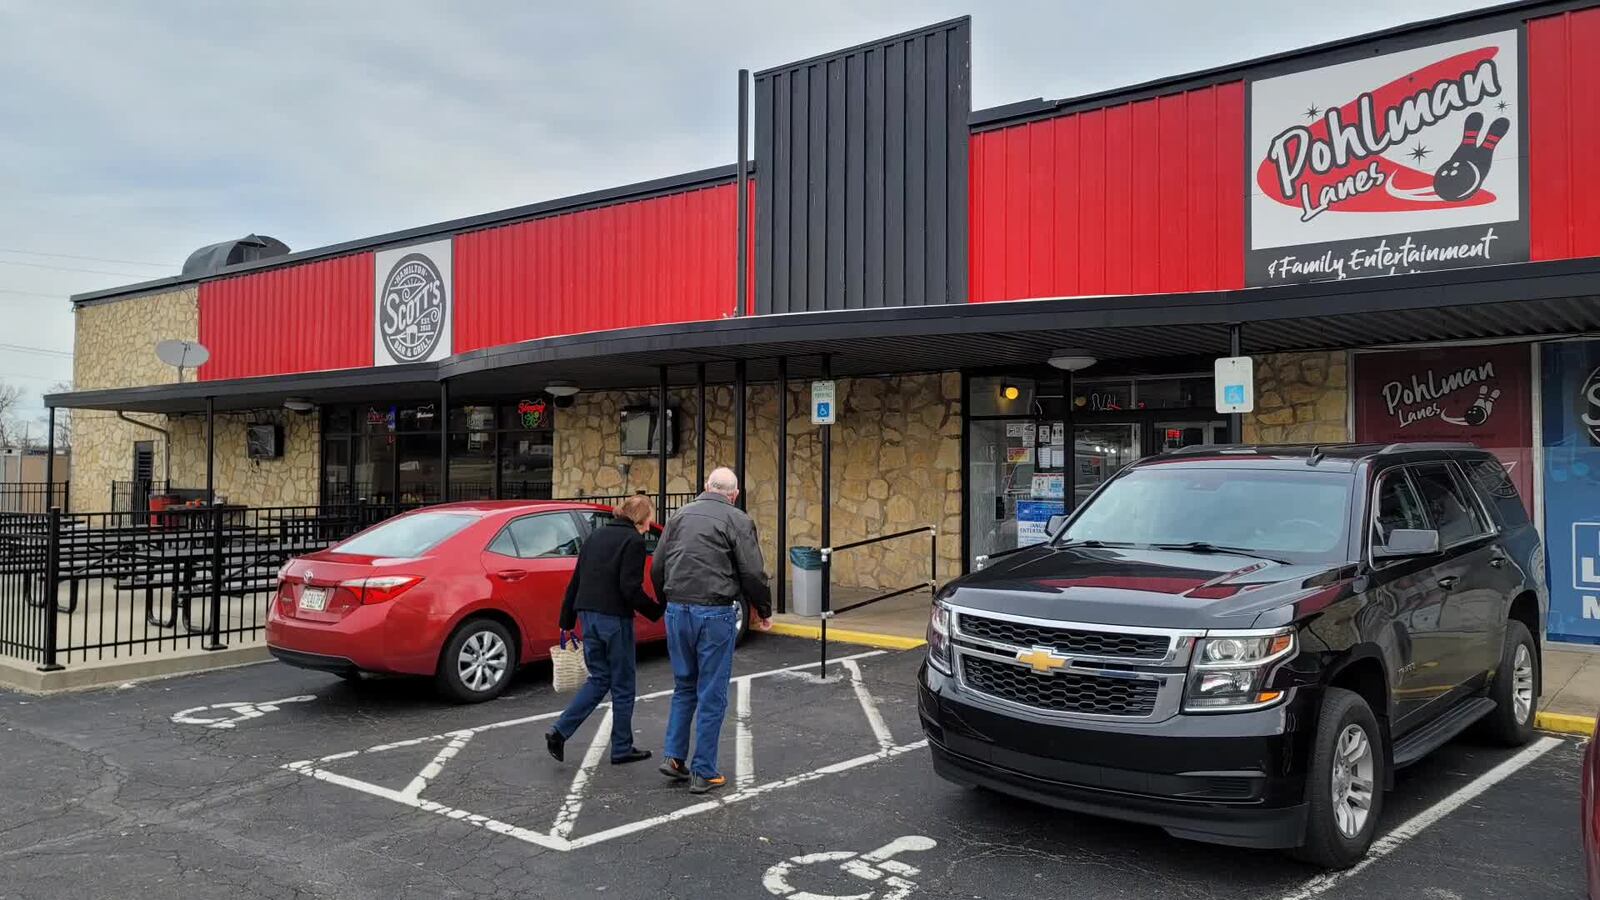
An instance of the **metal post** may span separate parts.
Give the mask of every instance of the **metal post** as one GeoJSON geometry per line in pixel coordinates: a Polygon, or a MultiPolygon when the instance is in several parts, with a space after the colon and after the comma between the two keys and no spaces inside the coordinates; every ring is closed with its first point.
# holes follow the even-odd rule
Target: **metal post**
{"type": "Polygon", "coordinates": [[[57,661],[58,609],[57,596],[59,588],[59,550],[61,539],[61,509],[52,505],[47,512],[47,542],[45,550],[45,569],[43,582],[44,594],[40,608],[44,617],[43,624],[42,646],[43,656],[39,671],[60,671],[63,667],[57,661]]]}
{"type": "Polygon", "coordinates": [[[706,480],[707,420],[706,363],[699,363],[696,368],[697,378],[697,465],[696,480],[691,489],[692,494],[702,490],[706,480]]]}
{"type": "Polygon", "coordinates": [[[740,69],[738,75],[738,124],[736,192],[737,213],[736,316],[748,315],[748,240],[749,236],[748,201],[749,69],[740,69]]]}
{"type": "Polygon", "coordinates": [[[1063,380],[1064,410],[1063,414],[1065,434],[1064,439],[1063,480],[1063,511],[1069,513],[1074,509],[1076,500],[1076,487],[1075,426],[1072,418],[1074,406],[1075,379],[1072,372],[1064,372],[1063,380]]]}
{"type": "MultiPolygon", "coordinates": [[[[820,528],[820,541],[822,545],[821,624],[820,628],[821,660],[818,679],[825,680],[827,659],[827,626],[831,613],[831,425],[820,425],[821,451],[820,496],[821,507],[820,528]]],[[[821,362],[821,379],[825,381],[831,379],[831,358],[824,356],[821,362]]]]}
{"type": "Polygon", "coordinates": [[[439,468],[439,489],[441,502],[450,502],[449,461],[449,432],[448,428],[449,418],[449,399],[448,380],[440,379],[439,408],[436,417],[440,427],[439,468]]]}
{"type": "Polygon", "coordinates": [[[778,423],[777,452],[777,482],[776,579],[777,587],[776,610],[780,613],[787,612],[786,579],[788,566],[787,551],[787,486],[788,468],[787,464],[789,407],[787,394],[788,374],[787,357],[780,357],[777,362],[778,423]]]}
{"type": "Polygon", "coordinates": [[[734,408],[735,418],[735,462],[734,466],[740,487],[738,505],[741,510],[747,508],[746,464],[747,434],[747,387],[746,364],[743,359],[735,362],[734,408]]]}
{"type": "MultiPolygon", "coordinates": [[[[1242,443],[1242,414],[1232,412],[1229,416],[1229,442],[1235,444],[1242,443]]],[[[1242,354],[1241,343],[1241,325],[1237,323],[1229,324],[1230,356],[1237,357],[1242,354]]]]}
{"type": "MultiPolygon", "coordinates": [[[[214,397],[207,397],[205,401],[206,421],[206,483],[205,488],[207,505],[214,504],[215,500],[214,487],[214,457],[215,453],[214,404],[214,397]]],[[[169,482],[167,489],[172,490],[169,482]]]]}
{"type": "Polygon", "coordinates": [[[667,442],[669,434],[668,423],[668,367],[660,366],[659,373],[657,398],[656,429],[658,480],[658,514],[664,518],[666,514],[668,481],[667,472],[668,446],[667,442]]]}
{"type": "Polygon", "coordinates": [[[207,637],[202,645],[203,650],[212,651],[225,649],[226,645],[221,642],[221,602],[224,577],[223,542],[223,520],[225,513],[221,507],[213,506],[210,511],[211,517],[211,574],[208,611],[207,637]]]}
{"type": "Polygon", "coordinates": [[[47,509],[53,504],[55,487],[54,483],[55,459],[56,411],[54,406],[50,406],[47,411],[47,450],[45,470],[46,495],[45,502],[47,509]]]}

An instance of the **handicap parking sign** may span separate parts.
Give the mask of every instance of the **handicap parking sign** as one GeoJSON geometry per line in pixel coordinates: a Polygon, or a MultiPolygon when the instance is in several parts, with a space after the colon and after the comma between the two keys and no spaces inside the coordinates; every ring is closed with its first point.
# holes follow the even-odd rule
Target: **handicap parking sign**
{"type": "Polygon", "coordinates": [[[1224,386],[1224,391],[1225,403],[1231,405],[1242,405],[1245,401],[1245,390],[1243,384],[1234,384],[1224,386]]]}
{"type": "Polygon", "coordinates": [[[1576,591],[1600,591],[1600,523],[1590,522],[1574,522],[1572,526],[1572,586],[1576,591]]]}
{"type": "Polygon", "coordinates": [[[813,424],[824,425],[834,424],[836,420],[834,405],[836,394],[836,386],[833,380],[820,380],[812,382],[811,389],[811,420],[813,424]]]}

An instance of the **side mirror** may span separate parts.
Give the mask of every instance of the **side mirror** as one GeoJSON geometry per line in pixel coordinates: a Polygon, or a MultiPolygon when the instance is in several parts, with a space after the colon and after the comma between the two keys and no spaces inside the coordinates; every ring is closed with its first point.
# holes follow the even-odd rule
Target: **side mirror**
{"type": "Polygon", "coordinates": [[[1047,522],[1046,532],[1053,537],[1063,526],[1067,519],[1067,515],[1051,515],[1047,522]]]}
{"type": "Polygon", "coordinates": [[[1390,533],[1386,544],[1373,546],[1373,558],[1378,559],[1390,559],[1409,558],[1438,554],[1440,547],[1439,533],[1435,530],[1411,529],[1396,529],[1390,533]]]}

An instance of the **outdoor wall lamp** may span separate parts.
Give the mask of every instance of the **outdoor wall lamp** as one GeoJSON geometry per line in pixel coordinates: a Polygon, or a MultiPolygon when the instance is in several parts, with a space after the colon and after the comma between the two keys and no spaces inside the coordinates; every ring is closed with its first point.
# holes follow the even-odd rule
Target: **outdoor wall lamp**
{"type": "Polygon", "coordinates": [[[1047,361],[1052,367],[1070,372],[1076,372],[1091,366],[1098,361],[1096,357],[1081,349],[1067,349],[1058,351],[1047,361]]]}
{"type": "Polygon", "coordinates": [[[1020,390],[1016,385],[1008,384],[1004,384],[1001,389],[1002,396],[1008,401],[1014,401],[1018,399],[1020,395],[1020,390]]]}
{"type": "Polygon", "coordinates": [[[544,388],[545,392],[556,398],[562,398],[574,396],[579,392],[578,386],[567,381],[561,380],[556,380],[548,383],[544,388]]]}

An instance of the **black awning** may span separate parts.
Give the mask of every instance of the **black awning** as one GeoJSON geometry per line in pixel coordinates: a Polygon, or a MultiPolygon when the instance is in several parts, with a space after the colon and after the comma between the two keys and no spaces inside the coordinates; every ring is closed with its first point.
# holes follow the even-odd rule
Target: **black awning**
{"type": "Polygon", "coordinates": [[[46,395],[45,403],[55,407],[154,412],[194,412],[213,396],[219,410],[277,406],[290,396],[326,403],[368,399],[376,392],[395,399],[435,396],[439,379],[449,379],[456,395],[537,390],[551,379],[569,380],[586,390],[652,387],[663,364],[675,385],[693,382],[695,364],[706,364],[710,381],[731,381],[734,361],[746,360],[751,380],[773,379],[777,357],[790,356],[792,378],[812,377],[819,357],[828,355],[836,376],[878,375],[1041,363],[1061,347],[1083,348],[1103,360],[1226,356],[1230,324],[1240,323],[1245,353],[1351,348],[1414,342],[1567,335],[1600,330],[1600,259],[1583,259],[1214,293],[1067,298],[758,316],[554,337],[464,353],[438,363],[46,395]]]}

